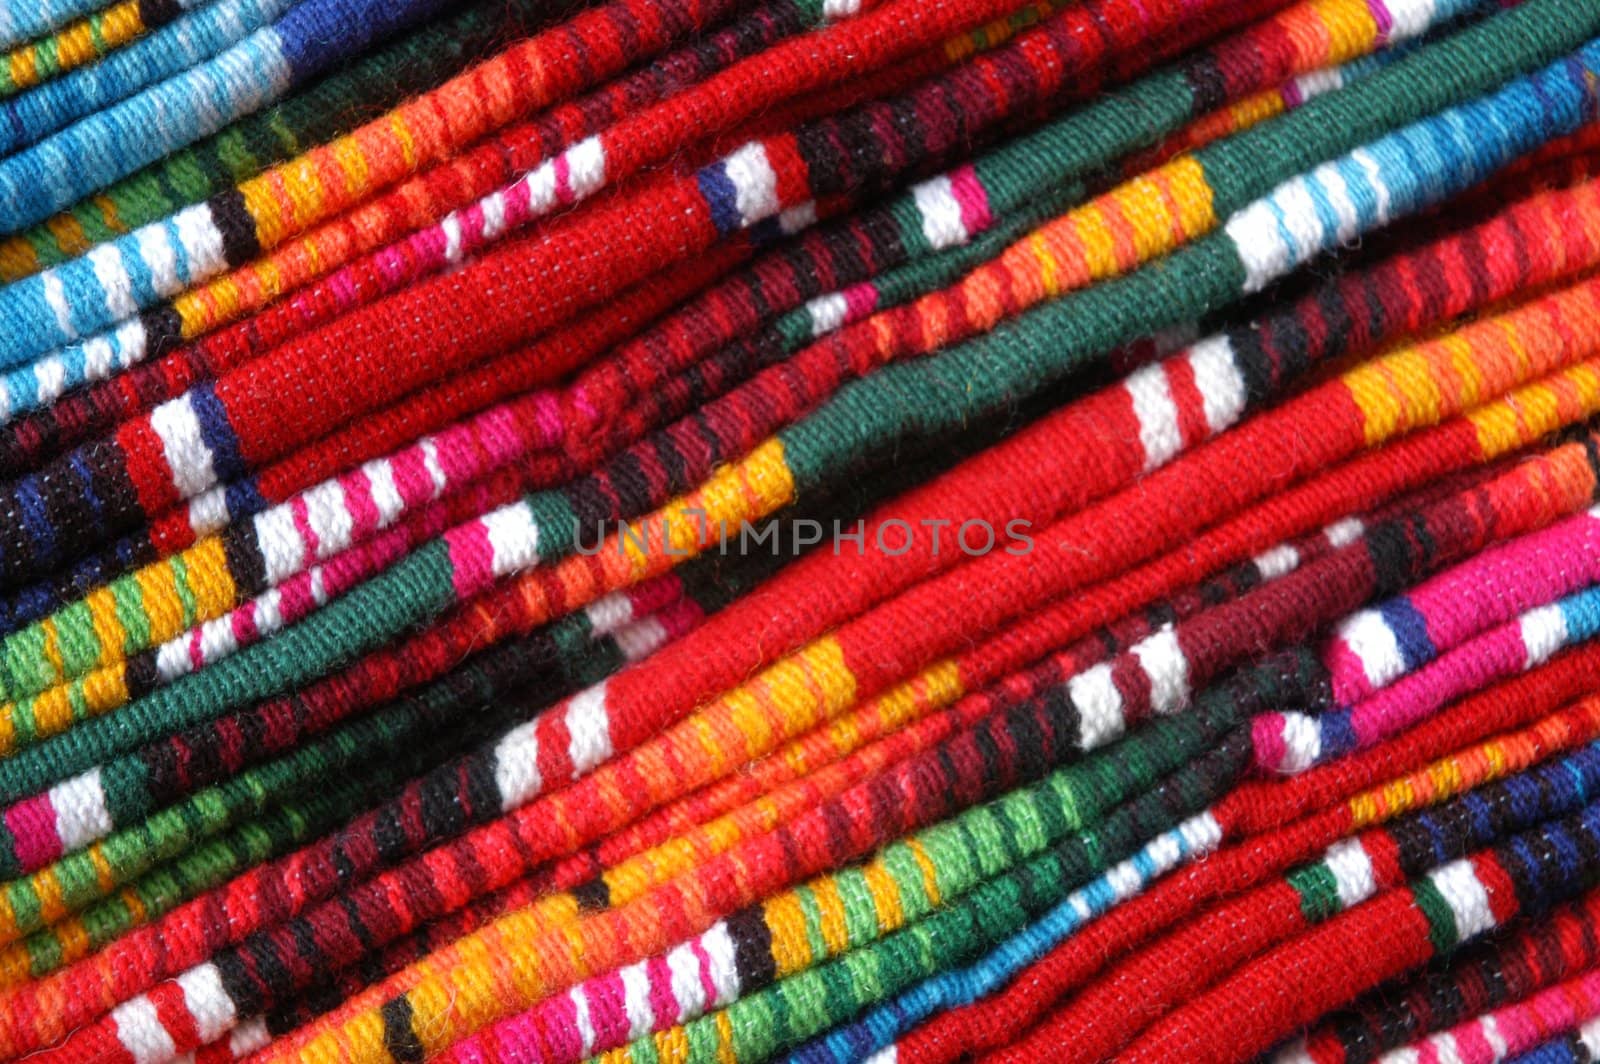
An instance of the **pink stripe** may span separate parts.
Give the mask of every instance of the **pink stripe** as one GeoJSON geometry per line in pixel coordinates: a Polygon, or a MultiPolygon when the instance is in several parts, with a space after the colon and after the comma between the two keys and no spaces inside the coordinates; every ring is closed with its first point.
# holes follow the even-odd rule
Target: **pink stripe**
{"type": "Polygon", "coordinates": [[[313,569],[297,575],[294,579],[285,582],[278,587],[280,612],[288,624],[288,618],[301,616],[316,607],[316,600],[312,592],[312,579],[317,570],[313,569]]]}
{"type": "Polygon", "coordinates": [[[662,609],[654,618],[662,627],[670,637],[676,637],[685,633],[697,625],[703,617],[703,613],[698,604],[688,599],[681,599],[662,609]]]}
{"type": "Polygon", "coordinates": [[[444,475],[446,484],[445,491],[462,481],[474,479],[482,463],[478,445],[480,426],[476,421],[451,426],[432,437],[437,465],[444,475]]]}
{"type": "Polygon", "coordinates": [[[378,529],[381,516],[372,493],[372,484],[364,470],[358,467],[339,478],[346,507],[353,521],[353,533],[369,534],[378,529]]]}
{"type": "Polygon", "coordinates": [[[1527,657],[1519,621],[1512,621],[1439,658],[1428,666],[1402,678],[1351,710],[1351,727],[1360,744],[1365,747],[1418,722],[1460,695],[1484,685],[1492,679],[1520,672],[1527,657]]]}
{"type": "Polygon", "coordinates": [[[496,1031],[502,1046],[517,1046],[520,1037],[520,1045],[530,1046],[534,1051],[545,1050],[539,1058],[548,1061],[581,1061],[584,1057],[584,1044],[578,1033],[578,1008],[571,994],[563,994],[552,998],[538,1009],[525,1014],[529,1021],[512,1037],[507,1037],[507,1032],[496,1031]]]}
{"type": "Polygon", "coordinates": [[[992,223],[992,217],[984,188],[976,176],[973,166],[969,164],[960,167],[951,172],[949,177],[952,193],[960,206],[963,225],[969,237],[989,227],[992,223]]]}
{"type": "Polygon", "coordinates": [[[626,1042],[629,1028],[625,1004],[626,992],[619,973],[613,972],[605,976],[587,982],[578,987],[578,992],[584,994],[589,1005],[589,1016],[591,1027],[595,1033],[597,1046],[612,1046],[626,1042]]]}
{"type": "Polygon", "coordinates": [[[1284,736],[1286,720],[1283,714],[1270,712],[1258,715],[1252,724],[1252,739],[1259,763],[1279,770],[1286,763],[1288,748],[1284,736]]]}
{"type": "Polygon", "coordinates": [[[295,497],[289,504],[295,527],[302,540],[302,564],[308,564],[316,557],[319,540],[309,521],[309,517],[304,493],[295,497]]]}
{"type": "Polygon", "coordinates": [[[555,179],[555,192],[558,203],[563,206],[569,206],[576,200],[570,181],[570,166],[566,152],[562,152],[554,158],[553,167],[555,179]]]}
{"type": "MultiPolygon", "coordinates": [[[[1432,578],[1405,597],[1413,609],[1424,619],[1432,646],[1443,651],[1493,626],[1600,580],[1600,521],[1586,512],[1489,550],[1432,578]]],[[[1374,687],[1355,655],[1342,651],[1338,640],[1324,653],[1336,702],[1350,704],[1373,693],[1374,687]]]]}
{"type": "MultiPolygon", "coordinates": [[[[659,955],[650,959],[646,966],[649,994],[655,1029],[663,1030],[675,1025],[682,1009],[673,992],[671,971],[664,955],[659,955]]],[[[630,1029],[629,1035],[631,1040],[632,1033],[630,1029]]]]}
{"type": "Polygon", "coordinates": [[[56,828],[56,815],[47,792],[17,802],[7,809],[4,815],[5,823],[14,840],[14,851],[22,867],[30,871],[41,867],[59,858],[64,850],[56,828]]]}
{"type": "Polygon", "coordinates": [[[434,491],[432,478],[426,466],[426,461],[421,448],[414,445],[397,455],[389,462],[397,490],[405,506],[409,507],[419,505],[430,500],[434,491]]]}
{"type": "Polygon", "coordinates": [[[464,600],[490,584],[494,578],[492,567],[493,553],[486,527],[478,520],[445,532],[444,537],[452,569],[452,582],[458,599],[464,600]]]}
{"type": "MultiPolygon", "coordinates": [[[[233,632],[236,640],[241,646],[255,641],[260,635],[256,616],[258,605],[264,595],[234,611],[230,619],[233,632]]],[[[273,594],[270,590],[264,594],[273,594]]]]}
{"type": "Polygon", "coordinates": [[[867,317],[877,309],[878,297],[876,286],[869,282],[863,282],[846,288],[840,293],[846,306],[845,324],[853,323],[867,317]]]}
{"type": "MultiPolygon", "coordinates": [[[[538,437],[529,443],[535,447],[549,447],[560,441],[564,435],[564,425],[559,400],[553,392],[542,391],[531,397],[534,421],[538,431],[538,437]]],[[[594,415],[593,407],[582,403],[581,397],[574,401],[586,415],[594,415]]]]}
{"type": "Polygon", "coordinates": [[[702,1010],[720,1005],[719,995],[711,973],[711,962],[709,956],[704,949],[702,936],[692,940],[691,947],[697,960],[704,994],[702,1010]]]}
{"type": "Polygon", "coordinates": [[[632,617],[639,618],[652,614],[676,600],[682,593],[682,584],[676,574],[670,573],[662,577],[646,581],[627,590],[630,602],[632,617]]]}
{"type": "Polygon", "coordinates": [[[1366,672],[1364,660],[1346,639],[1335,636],[1323,653],[1325,667],[1329,673],[1334,703],[1340,705],[1348,705],[1371,693],[1375,688],[1366,672]]]}
{"type": "Polygon", "coordinates": [[[478,239],[485,226],[485,216],[482,199],[456,213],[463,254],[468,250],[477,246],[478,239]]]}
{"type": "Polygon", "coordinates": [[[1496,1059],[1495,1051],[1488,1041],[1483,1025],[1478,1023],[1459,1033],[1455,1039],[1458,1055],[1464,1064],[1488,1064],[1496,1059]]]}

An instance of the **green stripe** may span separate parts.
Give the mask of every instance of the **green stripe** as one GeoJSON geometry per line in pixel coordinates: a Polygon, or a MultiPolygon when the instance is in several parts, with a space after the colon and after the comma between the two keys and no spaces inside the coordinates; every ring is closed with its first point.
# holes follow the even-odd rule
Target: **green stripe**
{"type": "Polygon", "coordinates": [[[1437,955],[1448,954],[1459,941],[1459,932],[1453,912],[1431,877],[1424,876],[1412,885],[1413,900],[1429,924],[1429,938],[1437,955]]]}

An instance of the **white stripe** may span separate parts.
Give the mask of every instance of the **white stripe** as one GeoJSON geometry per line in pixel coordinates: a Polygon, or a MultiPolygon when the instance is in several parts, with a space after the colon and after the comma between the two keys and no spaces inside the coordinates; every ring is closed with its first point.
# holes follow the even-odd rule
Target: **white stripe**
{"type": "Polygon", "coordinates": [[[1301,561],[1298,552],[1291,544],[1282,544],[1258,555],[1253,561],[1259,573],[1264,580],[1274,580],[1295,570],[1301,561]]]}
{"type": "Polygon", "coordinates": [[[1290,711],[1282,714],[1283,725],[1281,737],[1286,749],[1281,763],[1276,767],[1282,772],[1292,774],[1301,772],[1317,763],[1321,755],[1321,731],[1314,719],[1304,714],[1290,711]]]}
{"type": "Polygon", "coordinates": [[[245,1022],[234,1029],[229,1036],[229,1047],[234,1060],[240,1060],[267,1045],[271,1037],[264,1017],[256,1017],[245,1022]]]}
{"type": "Polygon", "coordinates": [[[147,996],[141,995],[113,1009],[110,1015],[116,1027],[118,1041],[137,1064],[163,1064],[176,1054],[176,1046],[160,1021],[154,1005],[147,996]]]}
{"type": "Polygon", "coordinates": [[[492,551],[492,568],[494,575],[501,576],[527,568],[538,561],[537,547],[538,543],[537,527],[531,510],[526,504],[520,502],[501,508],[486,515],[482,519],[492,551]]]}
{"type": "Polygon", "coordinates": [[[1177,409],[1172,397],[1165,372],[1159,363],[1145,367],[1130,375],[1124,383],[1139,427],[1140,442],[1145,454],[1144,470],[1151,470],[1163,464],[1182,449],[1183,444],[1177,409]]]}
{"type": "Polygon", "coordinates": [[[1203,411],[1208,427],[1214,435],[1233,425],[1245,407],[1247,399],[1246,387],[1228,337],[1222,333],[1194,343],[1187,354],[1197,389],[1201,394],[1203,411]]]}
{"type": "Polygon", "coordinates": [[[748,226],[779,213],[780,205],[776,188],[776,174],[772,169],[763,145],[753,141],[725,157],[723,164],[724,174],[734,187],[736,204],[743,225],[748,226]]]}
{"type": "Polygon", "coordinates": [[[1428,29],[1436,19],[1436,5],[1434,0],[1387,0],[1385,6],[1390,14],[1391,26],[1388,39],[1391,43],[1416,37],[1428,29]]]}
{"type": "Polygon", "coordinates": [[[574,1006],[574,1025],[577,1029],[585,1058],[593,1053],[596,1043],[596,1034],[590,1017],[587,998],[580,985],[571,989],[568,995],[574,1006]]]}
{"type": "Polygon", "coordinates": [[[82,348],[85,367],[85,379],[92,382],[108,378],[115,369],[128,367],[144,360],[148,338],[142,319],[134,318],[118,326],[111,334],[102,334],[85,342],[82,348]]]}
{"type": "Polygon", "coordinates": [[[176,399],[161,404],[149,415],[152,427],[162,441],[165,459],[173,475],[173,482],[182,498],[190,498],[216,483],[212,454],[202,438],[200,426],[188,393],[176,399]]]}
{"type": "Polygon", "coordinates": [[[1323,534],[1333,548],[1342,548],[1358,540],[1364,531],[1365,525],[1358,517],[1348,517],[1325,526],[1323,534]]]}
{"type": "Polygon", "coordinates": [[[941,250],[967,243],[969,235],[961,217],[961,206],[953,192],[953,186],[948,176],[940,175],[912,187],[914,203],[921,215],[923,236],[934,250],[941,250]]]}
{"type": "Polygon", "coordinates": [[[1291,260],[1290,249],[1283,243],[1276,218],[1265,200],[1257,200],[1236,212],[1225,224],[1224,231],[1234,246],[1246,273],[1244,292],[1259,291],[1288,268],[1291,260]]]}
{"type": "MultiPolygon", "coordinates": [[[[541,163],[521,179],[513,191],[520,191],[526,200],[529,215],[539,215],[548,211],[556,204],[558,185],[554,158],[541,163]]],[[[485,214],[487,230],[487,200],[480,202],[480,212],[485,214]]]]}
{"type": "Polygon", "coordinates": [[[282,592],[278,589],[274,588],[260,596],[248,606],[252,612],[255,625],[259,631],[272,631],[282,627],[282,592]]]}
{"type": "Polygon", "coordinates": [[[1068,681],[1069,696],[1078,711],[1081,747],[1086,750],[1097,748],[1121,735],[1124,729],[1122,697],[1112,681],[1111,665],[1102,663],[1076,675],[1068,681]]]}
{"type": "Polygon", "coordinates": [[[105,802],[105,793],[102,785],[100,768],[96,767],[85,773],[52,787],[49,792],[49,802],[56,815],[56,831],[64,851],[70,853],[110,833],[114,826],[105,802]]]}
{"type": "Polygon", "coordinates": [[[1464,859],[1452,862],[1430,873],[1429,878],[1450,908],[1455,920],[1458,941],[1464,941],[1494,927],[1495,921],[1486,891],[1476,875],[1470,861],[1464,859]]]}
{"type": "MultiPolygon", "coordinates": [[[[191,282],[215,274],[227,266],[222,234],[207,203],[202,203],[178,212],[172,219],[186,259],[186,271],[191,282]]],[[[174,293],[185,285],[174,276],[174,293]]]]}
{"type": "Polygon", "coordinates": [[[156,670],[158,678],[165,684],[192,671],[192,665],[188,647],[188,637],[186,632],[162,645],[156,652],[156,670]]]}
{"type": "Polygon", "coordinates": [[[132,293],[132,280],[127,271],[115,244],[99,244],[88,253],[86,257],[104,294],[106,308],[120,320],[138,312],[139,307],[132,293]]]}
{"type": "Polygon", "coordinates": [[[369,483],[370,497],[379,514],[379,527],[386,527],[405,511],[405,502],[399,491],[394,478],[392,464],[387,460],[374,460],[360,468],[369,483]]]}
{"type": "Polygon", "coordinates": [[[703,1013],[710,1005],[705,1000],[705,987],[702,978],[699,960],[690,944],[681,944],[667,953],[665,959],[670,975],[669,983],[674,999],[678,1006],[677,1022],[682,1023],[703,1013]]]}
{"type": "Polygon", "coordinates": [[[1344,83],[1343,68],[1335,67],[1319,70],[1315,70],[1292,79],[1291,83],[1303,102],[1343,87],[1344,83]]]}
{"type": "Polygon", "coordinates": [[[843,294],[835,292],[815,298],[805,306],[811,321],[813,337],[818,337],[838,329],[844,322],[848,313],[848,304],[843,294]]]}
{"type": "Polygon", "coordinates": [[[1600,1016],[1582,1025],[1579,1029],[1578,1034],[1579,1040],[1592,1056],[1600,1056],[1600,1016]]]}
{"type": "Polygon", "coordinates": [[[214,964],[208,962],[191,969],[176,979],[183,992],[186,1008],[195,1022],[201,1045],[208,1044],[220,1038],[231,1029],[237,1018],[235,1005],[222,984],[220,972],[214,964]]]}
{"type": "Polygon", "coordinates": [[[618,974],[623,987],[624,1009],[629,1021],[629,1040],[638,1039],[654,1029],[654,1012],[650,998],[650,981],[646,969],[649,961],[642,961],[622,968],[618,974]]]}
{"type": "Polygon", "coordinates": [[[818,221],[816,202],[809,200],[800,204],[781,211],[778,216],[779,231],[786,235],[792,235],[810,227],[818,221]]]}
{"type": "Polygon", "coordinates": [[[736,999],[740,991],[740,982],[735,961],[735,948],[725,922],[719,921],[700,938],[701,945],[710,963],[708,973],[716,994],[716,1000],[710,1004],[720,1007],[736,999]]]}
{"type": "Polygon", "coordinates": [[[608,634],[633,620],[633,597],[625,591],[614,591],[603,596],[584,609],[589,621],[592,637],[608,634]]]}
{"type": "Polygon", "coordinates": [[[1446,1031],[1435,1034],[1427,1038],[1424,1044],[1430,1048],[1438,1064],[1464,1064],[1453,1032],[1446,1031]]]}
{"type": "Polygon", "coordinates": [[[1209,810],[1190,818],[1180,826],[1180,831],[1187,842],[1191,854],[1198,855],[1212,852],[1220,846],[1225,836],[1221,825],[1209,810]]]}
{"type": "Polygon", "coordinates": [[[305,549],[290,506],[282,503],[253,517],[257,548],[263,559],[265,579],[269,585],[275,585],[301,568],[305,560],[305,549]]]}
{"type": "Polygon", "coordinates": [[[1306,176],[1297,176],[1287,181],[1272,193],[1272,198],[1277,202],[1283,225],[1295,243],[1294,261],[1303,261],[1316,253],[1321,246],[1324,234],[1319,215],[1306,176]]]}
{"type": "Polygon", "coordinates": [[[1491,1047],[1499,1059],[1503,1059],[1509,1055],[1509,1047],[1505,1039],[1499,1030],[1496,1018],[1492,1013],[1483,1018],[1481,1026],[1482,1034],[1485,1040],[1491,1047]]]}
{"type": "Polygon", "coordinates": [[[1376,221],[1377,226],[1386,225],[1391,219],[1391,200],[1381,167],[1371,154],[1364,148],[1358,148],[1350,153],[1349,158],[1363,170],[1374,192],[1376,221]]]}
{"type": "Polygon", "coordinates": [[[316,550],[318,557],[324,558],[344,548],[351,541],[354,525],[342,485],[339,480],[329,480],[317,485],[303,493],[302,498],[306,508],[307,522],[318,541],[316,550]]]}
{"type": "Polygon", "coordinates": [[[1531,668],[1545,661],[1567,643],[1569,638],[1565,613],[1559,605],[1551,604],[1524,613],[1518,620],[1521,638],[1525,650],[1524,669],[1531,668]]]}
{"type": "Polygon", "coordinates": [[[483,219],[482,238],[486,241],[494,240],[505,230],[505,202],[503,193],[497,191],[479,201],[483,219]]]}
{"type": "Polygon", "coordinates": [[[441,221],[440,226],[445,238],[444,256],[447,262],[455,264],[460,262],[462,255],[462,235],[458,212],[451,212],[441,221]]]}
{"type": "Polygon", "coordinates": [[[669,634],[664,624],[656,617],[648,617],[628,625],[615,633],[614,638],[625,659],[631,663],[648,656],[667,641],[669,634]]]}
{"type": "Polygon", "coordinates": [[[1311,177],[1322,189],[1326,199],[1338,219],[1336,233],[1339,243],[1348,243],[1360,233],[1360,222],[1358,213],[1344,178],[1337,168],[1324,164],[1313,171],[1311,177]]]}
{"type": "Polygon", "coordinates": [[[605,696],[606,685],[603,681],[569,698],[565,718],[570,737],[569,756],[576,772],[585,772],[609,758],[612,752],[605,696]]]}
{"type": "Polygon", "coordinates": [[[430,478],[433,490],[430,499],[437,499],[443,492],[448,482],[448,478],[439,460],[437,442],[431,435],[419,441],[417,445],[421,451],[424,467],[430,478]]]}
{"type": "Polygon", "coordinates": [[[568,149],[566,153],[569,187],[576,198],[585,198],[603,185],[606,178],[606,158],[601,138],[595,134],[568,149]]]}
{"type": "Polygon", "coordinates": [[[227,527],[230,522],[230,515],[228,511],[226,489],[220,485],[193,497],[188,504],[189,524],[197,538],[204,538],[227,527]]]}
{"type": "Polygon", "coordinates": [[[540,791],[542,783],[537,765],[538,745],[534,721],[529,721],[507,732],[496,744],[494,752],[495,765],[494,776],[503,811],[509,811],[518,807],[540,791]]]}
{"type": "Polygon", "coordinates": [[[1336,628],[1336,638],[1343,642],[1360,662],[1365,676],[1372,686],[1380,688],[1405,671],[1405,664],[1395,634],[1377,610],[1363,609],[1348,618],[1336,628]]]}
{"type": "Polygon", "coordinates": [[[1326,851],[1324,862],[1335,881],[1336,893],[1342,907],[1347,909],[1372,896],[1377,888],[1374,870],[1369,856],[1358,839],[1347,839],[1333,845],[1326,851]]]}
{"type": "Polygon", "coordinates": [[[65,390],[66,368],[62,360],[53,354],[35,362],[36,394],[41,403],[48,403],[60,397],[65,390]]]}
{"type": "Polygon", "coordinates": [[[60,277],[53,269],[40,276],[46,302],[54,315],[58,329],[67,339],[75,339],[79,335],[72,322],[71,311],[60,277]]]}
{"type": "Polygon", "coordinates": [[[1308,1051],[1306,1038],[1302,1035],[1286,1046],[1273,1058],[1274,1064],[1312,1064],[1308,1051]]]}
{"type": "Polygon", "coordinates": [[[1187,707],[1190,695],[1186,659],[1179,644],[1175,629],[1169,624],[1131,648],[1151,683],[1152,711],[1159,715],[1168,715],[1187,707]]]}

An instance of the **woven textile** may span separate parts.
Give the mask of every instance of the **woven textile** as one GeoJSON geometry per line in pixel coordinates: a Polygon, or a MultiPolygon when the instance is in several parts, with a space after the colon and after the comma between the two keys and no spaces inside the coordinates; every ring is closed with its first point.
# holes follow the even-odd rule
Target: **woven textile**
{"type": "Polygon", "coordinates": [[[0,0],[0,1058],[68,1064],[258,1061],[488,1064],[1041,1061],[1562,1064],[1600,1060],[1600,3],[1565,0],[0,0]]]}

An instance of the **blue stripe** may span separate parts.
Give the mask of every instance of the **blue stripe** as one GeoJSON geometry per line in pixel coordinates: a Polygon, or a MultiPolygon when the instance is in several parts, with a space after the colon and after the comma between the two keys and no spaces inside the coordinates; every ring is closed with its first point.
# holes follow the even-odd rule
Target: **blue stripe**
{"type": "Polygon", "coordinates": [[[238,449],[238,439],[228,419],[225,408],[215,394],[213,381],[203,381],[189,391],[190,403],[198,422],[202,439],[211,453],[213,469],[219,482],[228,482],[243,476],[249,470],[238,449]]]}
{"type": "Polygon", "coordinates": [[[741,217],[737,207],[736,187],[726,174],[724,164],[718,161],[701,169],[697,174],[697,183],[711,213],[713,222],[721,235],[728,235],[740,229],[741,217]]]}
{"type": "Polygon", "coordinates": [[[1407,671],[1412,671],[1436,657],[1437,652],[1427,631],[1426,621],[1417,610],[1408,596],[1398,596],[1382,603],[1378,608],[1378,612],[1395,638],[1407,671]]]}

